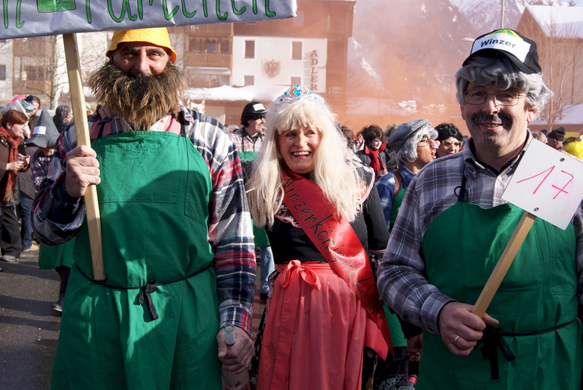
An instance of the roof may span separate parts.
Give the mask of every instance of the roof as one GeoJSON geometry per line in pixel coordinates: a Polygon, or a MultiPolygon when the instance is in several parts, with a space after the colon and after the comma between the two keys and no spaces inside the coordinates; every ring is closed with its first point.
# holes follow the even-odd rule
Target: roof
{"type": "MultiPolygon", "coordinates": [[[[562,118],[557,120],[553,125],[583,125],[583,104],[579,104],[577,105],[566,105],[563,110],[563,114],[562,118]]],[[[545,125],[548,123],[540,117],[531,123],[533,125],[545,125]]]]}
{"type": "Polygon", "coordinates": [[[549,37],[551,36],[551,27],[556,25],[556,31],[553,35],[559,37],[583,39],[583,7],[563,7],[539,5],[531,5],[526,7],[528,11],[533,17],[543,32],[549,37]]]}
{"type": "Polygon", "coordinates": [[[249,102],[254,101],[274,101],[287,90],[290,86],[249,86],[237,88],[225,86],[214,88],[191,88],[185,91],[185,96],[195,101],[245,101],[249,102]]]}

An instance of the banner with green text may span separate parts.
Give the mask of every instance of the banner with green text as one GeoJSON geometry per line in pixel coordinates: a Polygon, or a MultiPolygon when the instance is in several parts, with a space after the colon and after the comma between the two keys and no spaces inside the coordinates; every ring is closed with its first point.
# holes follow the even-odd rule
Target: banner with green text
{"type": "Polygon", "coordinates": [[[296,0],[89,0],[2,0],[3,4],[0,25],[0,39],[31,37],[77,32],[85,32],[107,30],[120,30],[153,27],[167,27],[202,24],[241,22],[250,22],[294,17],[297,7],[296,0]]]}

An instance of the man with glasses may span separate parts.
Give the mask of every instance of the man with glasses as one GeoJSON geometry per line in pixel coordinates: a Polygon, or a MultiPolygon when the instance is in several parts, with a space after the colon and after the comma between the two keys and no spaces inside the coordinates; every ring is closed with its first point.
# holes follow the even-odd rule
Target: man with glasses
{"type": "Polygon", "coordinates": [[[454,154],[459,152],[462,146],[463,142],[463,137],[461,133],[458,128],[454,125],[450,123],[443,123],[436,126],[435,129],[438,133],[437,139],[440,143],[436,153],[437,158],[444,157],[449,155],[454,154]]]}
{"type": "Polygon", "coordinates": [[[583,347],[578,319],[582,314],[583,214],[580,206],[565,232],[540,219],[535,222],[485,315],[481,318],[470,312],[524,211],[502,200],[501,196],[532,137],[527,127],[553,93],[544,84],[535,42],[512,30],[498,30],[475,39],[470,55],[456,75],[457,98],[471,138],[462,152],[427,165],[409,185],[378,273],[379,290],[384,299],[403,319],[423,328],[423,355],[421,361],[418,389],[451,389],[453,383],[458,388],[506,389],[510,388],[541,389],[555,388],[580,389],[583,366],[583,347]]]}
{"type": "MultiPolygon", "coordinates": [[[[265,134],[265,120],[267,112],[263,104],[259,102],[251,102],[245,106],[241,116],[241,121],[242,127],[232,133],[232,138],[237,147],[244,171],[245,180],[249,177],[252,166],[251,162],[256,159],[263,145],[263,138],[265,134]]],[[[255,241],[255,247],[259,249],[259,253],[261,273],[260,302],[266,302],[269,292],[269,285],[268,278],[271,273],[275,271],[273,255],[267,235],[264,228],[258,228],[253,225],[255,241]]]]}

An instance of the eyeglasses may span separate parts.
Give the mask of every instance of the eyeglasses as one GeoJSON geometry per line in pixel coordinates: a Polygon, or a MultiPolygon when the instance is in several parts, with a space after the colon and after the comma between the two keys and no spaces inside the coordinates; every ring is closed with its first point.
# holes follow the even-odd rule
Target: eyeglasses
{"type": "Polygon", "coordinates": [[[497,92],[493,94],[489,94],[482,90],[467,90],[465,93],[465,103],[467,104],[478,105],[483,104],[486,100],[488,96],[494,96],[495,100],[495,104],[501,106],[513,106],[517,105],[520,98],[525,95],[515,92],[509,91],[505,91],[497,92]]]}
{"type": "Polygon", "coordinates": [[[418,145],[422,146],[429,145],[429,143],[431,140],[432,139],[428,136],[424,136],[418,143],[418,145]]]}
{"type": "Polygon", "coordinates": [[[461,147],[461,145],[462,143],[458,141],[450,142],[452,141],[441,141],[441,145],[442,145],[447,148],[452,147],[461,147]]]}

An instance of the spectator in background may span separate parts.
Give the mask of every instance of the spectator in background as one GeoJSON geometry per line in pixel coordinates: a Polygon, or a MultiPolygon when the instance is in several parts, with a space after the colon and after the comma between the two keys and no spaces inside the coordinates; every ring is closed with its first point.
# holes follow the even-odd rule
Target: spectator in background
{"type": "Polygon", "coordinates": [[[362,131],[361,130],[360,132],[358,132],[356,136],[356,142],[355,140],[354,145],[353,149],[356,154],[358,151],[363,150],[365,146],[363,134],[362,136],[362,131]]]}
{"type": "Polygon", "coordinates": [[[355,146],[354,134],[352,130],[347,127],[342,125],[342,126],[338,125],[338,128],[341,133],[345,138],[346,140],[347,146],[350,150],[354,150],[355,146]]]}
{"type": "Polygon", "coordinates": [[[547,137],[544,133],[539,131],[540,132],[532,132],[532,137],[546,144],[548,143],[547,137]]]}
{"type": "Polygon", "coordinates": [[[459,152],[462,146],[463,141],[463,137],[461,133],[457,127],[450,123],[443,123],[436,126],[435,129],[438,133],[437,139],[440,143],[436,153],[437,158],[457,153],[459,152]]]}
{"type": "Polygon", "coordinates": [[[53,118],[53,121],[59,133],[61,133],[69,127],[71,123],[73,116],[72,110],[70,106],[66,105],[60,105],[55,109],[55,114],[53,118]]]}
{"type": "MultiPolygon", "coordinates": [[[[263,104],[259,102],[250,102],[244,108],[241,115],[241,123],[243,127],[231,133],[231,138],[237,147],[244,173],[245,182],[247,181],[252,163],[258,156],[263,146],[263,142],[265,135],[265,119],[267,112],[263,104]]],[[[253,225],[254,240],[255,246],[259,251],[261,278],[260,301],[265,302],[268,297],[270,288],[268,279],[270,274],[275,270],[273,255],[269,240],[264,228],[259,228],[253,225]]]]}
{"type": "Polygon", "coordinates": [[[0,122],[0,201],[2,205],[2,212],[0,218],[2,227],[0,244],[2,252],[1,260],[7,262],[14,262],[19,257],[22,250],[22,244],[16,206],[17,202],[17,181],[18,172],[29,168],[30,158],[18,153],[18,146],[22,139],[25,126],[29,118],[22,112],[15,110],[9,110],[2,118],[0,122]]]}
{"type": "Polygon", "coordinates": [[[375,180],[377,180],[388,172],[389,167],[387,167],[387,155],[383,152],[386,148],[386,144],[381,143],[383,135],[382,130],[378,125],[372,125],[367,127],[363,128],[362,133],[365,144],[365,148],[357,152],[357,155],[365,166],[369,166],[374,170],[375,176],[375,180]]]}
{"type": "MultiPolygon", "coordinates": [[[[51,309],[60,313],[63,309],[64,298],[68,283],[71,268],[74,262],[73,257],[73,251],[75,238],[63,244],[55,246],[40,245],[38,261],[40,269],[54,269],[59,275],[61,281],[58,300],[51,305],[51,309]]],[[[46,134],[33,134],[27,143],[37,148],[32,157],[31,163],[32,179],[35,189],[40,190],[42,181],[47,177],[51,160],[54,153],[54,146],[59,135],[55,127],[51,127],[46,134]]]]}
{"type": "MultiPolygon", "coordinates": [[[[42,113],[41,106],[41,101],[37,96],[29,95],[24,100],[29,103],[32,103],[33,109],[31,113],[29,118],[28,125],[30,130],[30,134],[32,133],[36,124],[42,113]]],[[[27,139],[30,135],[26,135],[25,136],[27,139]]]]}
{"type": "Polygon", "coordinates": [[[563,149],[563,143],[565,136],[565,130],[562,126],[558,128],[553,130],[547,135],[547,144],[557,150],[563,149]]]}

